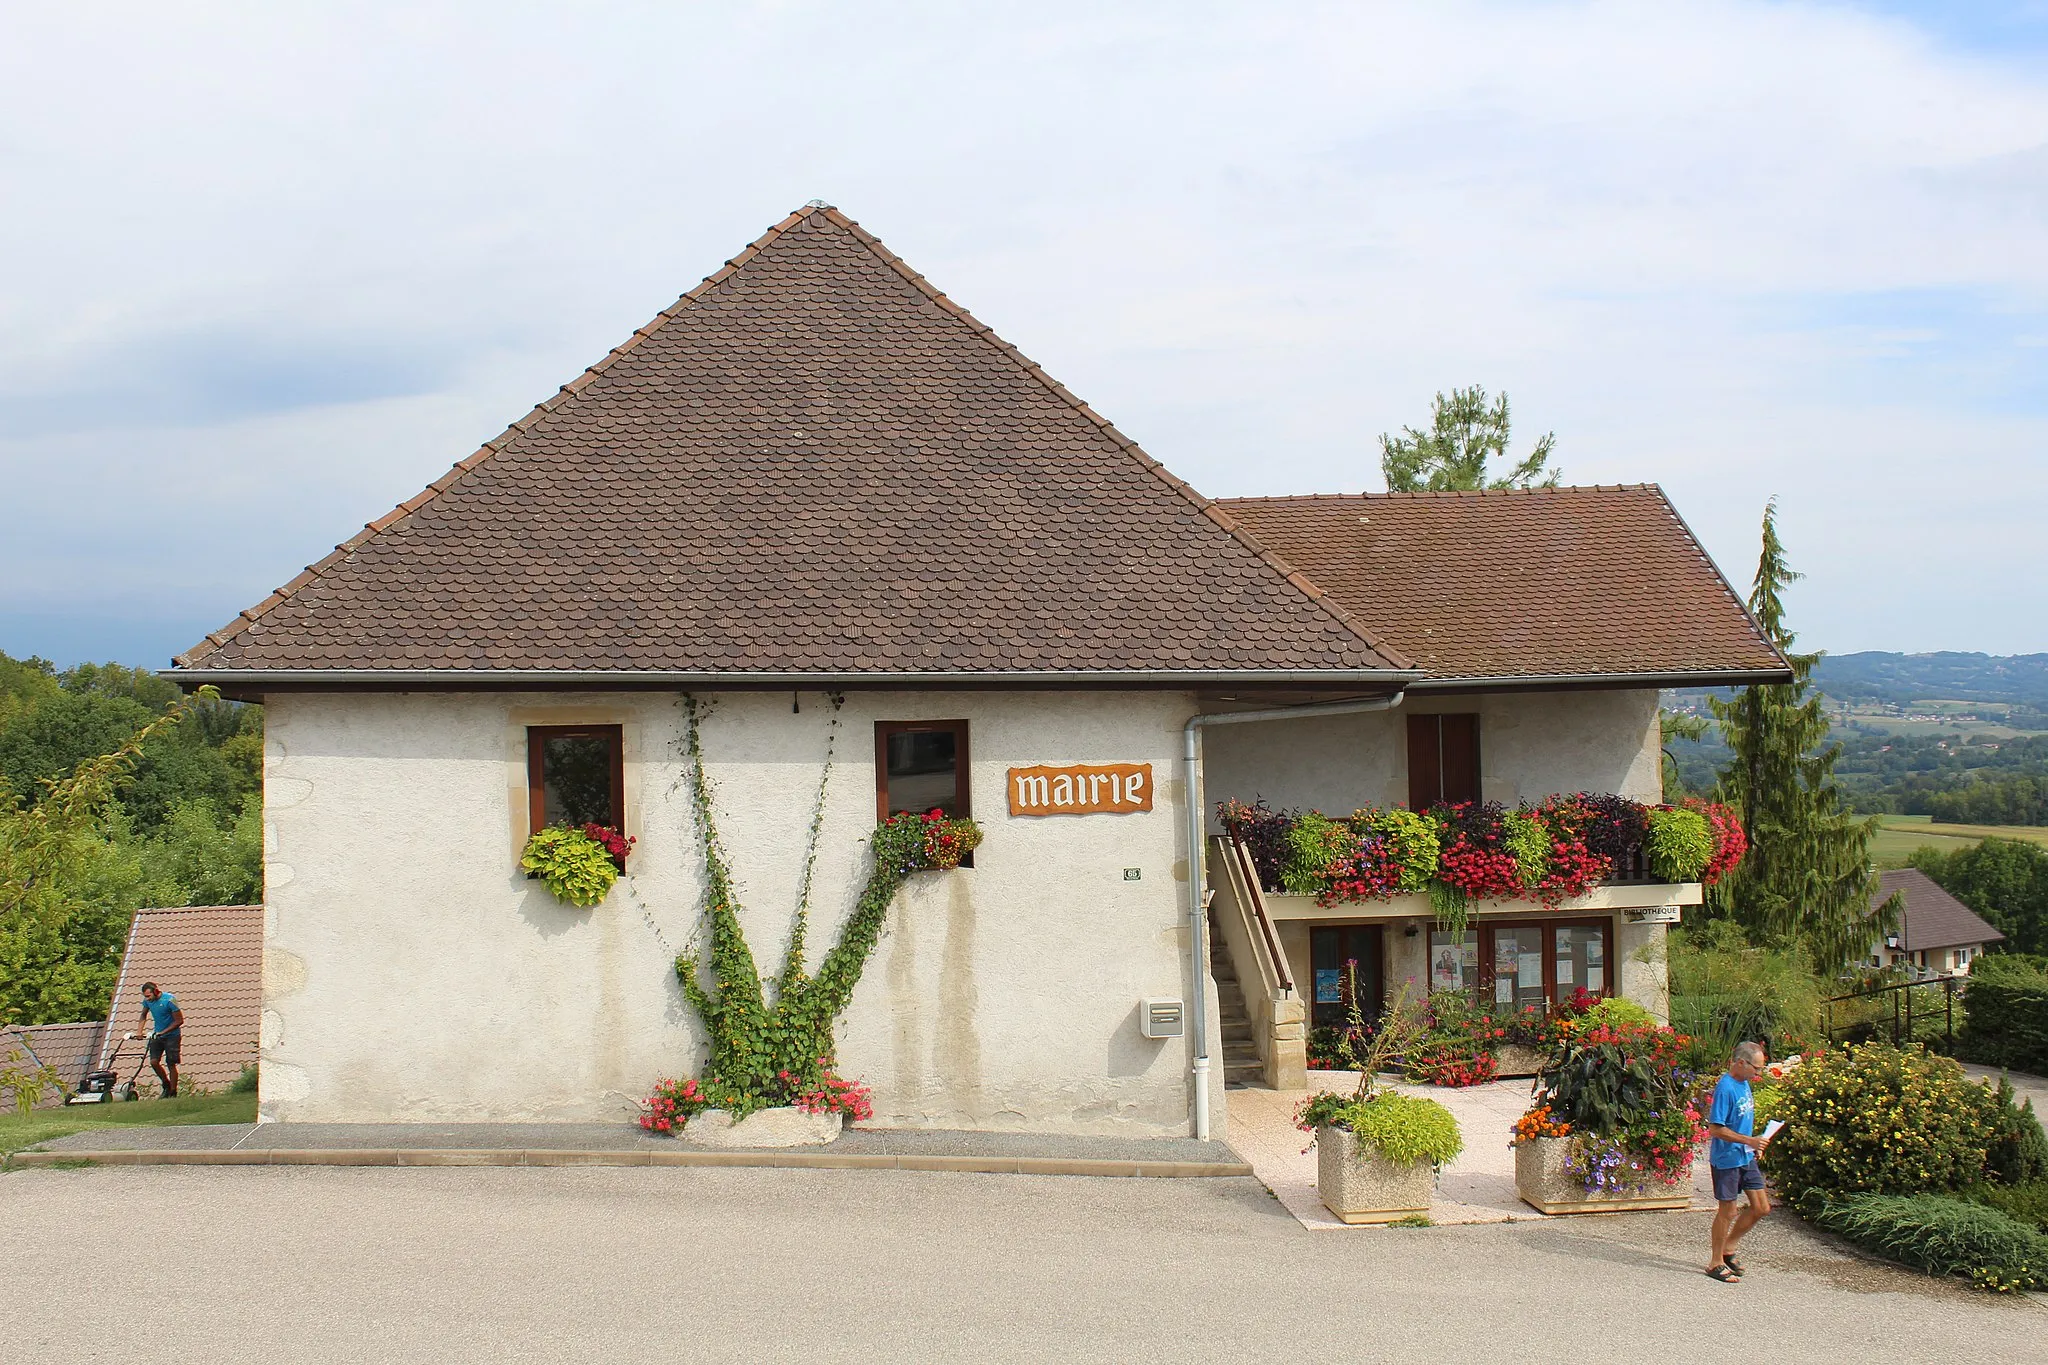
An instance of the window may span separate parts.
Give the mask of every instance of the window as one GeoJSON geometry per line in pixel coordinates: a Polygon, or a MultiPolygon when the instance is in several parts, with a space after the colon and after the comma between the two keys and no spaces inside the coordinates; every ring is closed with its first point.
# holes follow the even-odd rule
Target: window
{"type": "Polygon", "coordinates": [[[1569,999],[1578,988],[1599,995],[1611,994],[1619,987],[1607,952],[1612,924],[1606,920],[1560,922],[1480,923],[1457,940],[1441,929],[1431,930],[1429,948],[1431,991],[1459,991],[1478,1005],[1509,1011],[1537,1008],[1569,999]]]}
{"type": "Polygon", "coordinates": [[[1439,803],[1476,802],[1480,799],[1480,771],[1477,714],[1408,715],[1409,809],[1420,811],[1439,803]]]}
{"type": "Polygon", "coordinates": [[[937,809],[954,818],[971,816],[968,775],[970,770],[967,721],[877,722],[876,731],[877,818],[884,819],[902,812],[924,813],[937,809]]]}
{"type": "Polygon", "coordinates": [[[594,823],[624,830],[624,787],[622,729],[617,725],[528,726],[529,829],[535,831],[553,825],[594,823]]]}

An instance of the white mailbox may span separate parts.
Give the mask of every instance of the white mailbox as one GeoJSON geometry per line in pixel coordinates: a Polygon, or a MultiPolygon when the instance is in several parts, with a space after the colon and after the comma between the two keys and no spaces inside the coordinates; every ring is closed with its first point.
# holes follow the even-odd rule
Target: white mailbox
{"type": "Polygon", "coordinates": [[[1140,1019],[1142,1036],[1153,1039],[1181,1038],[1185,1031],[1184,1006],[1179,998],[1146,998],[1141,1001],[1140,1019]]]}

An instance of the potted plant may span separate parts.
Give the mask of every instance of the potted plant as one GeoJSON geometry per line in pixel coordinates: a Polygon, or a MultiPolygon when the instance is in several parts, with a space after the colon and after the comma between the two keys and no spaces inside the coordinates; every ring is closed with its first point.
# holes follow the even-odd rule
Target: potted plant
{"type": "Polygon", "coordinates": [[[635,840],[611,828],[588,822],[580,827],[550,826],[534,832],[523,849],[520,865],[529,877],[541,879],[553,895],[565,904],[586,908],[600,903],[624,868],[626,858],[635,840]]]}
{"type": "Polygon", "coordinates": [[[1641,1209],[1683,1209],[1690,1203],[1690,1176],[1695,1147],[1704,1135],[1695,1079],[1677,1066],[1690,1040],[1666,1027],[1598,1016],[1560,1022],[1561,1040],[1539,1074],[1533,1105],[1514,1126],[1518,1196],[1544,1214],[1641,1209]]]}
{"type": "MultiPolygon", "coordinates": [[[[1396,997],[1360,1049],[1361,1078],[1353,1095],[1326,1093],[1313,1096],[1297,1109],[1296,1124],[1313,1133],[1318,1152],[1318,1192],[1327,1209],[1347,1224],[1386,1223],[1427,1213],[1433,1198],[1437,1170],[1462,1151],[1462,1138],[1454,1116],[1439,1101],[1378,1088],[1379,1073],[1413,1045],[1421,1026],[1405,1006],[1405,997],[1396,997]]],[[[1353,1008],[1355,1030],[1366,1031],[1353,1008]]]]}

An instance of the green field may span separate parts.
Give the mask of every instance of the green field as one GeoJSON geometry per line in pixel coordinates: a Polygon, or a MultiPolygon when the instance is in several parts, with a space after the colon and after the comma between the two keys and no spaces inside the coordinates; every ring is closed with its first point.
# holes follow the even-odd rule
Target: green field
{"type": "Polygon", "coordinates": [[[1877,817],[1881,827],[1873,843],[1873,855],[1880,869],[1905,867],[1913,850],[1920,847],[1931,847],[1944,852],[1970,847],[1987,837],[2023,840],[2048,845],[2048,827],[1935,824],[1928,816],[1885,815],[1877,817]]]}
{"type": "Polygon", "coordinates": [[[247,1123],[255,1121],[257,1096],[253,1093],[227,1093],[82,1106],[56,1107],[34,1110],[25,1116],[11,1111],[0,1114],[0,1154],[11,1153],[76,1132],[125,1126],[247,1123]]]}

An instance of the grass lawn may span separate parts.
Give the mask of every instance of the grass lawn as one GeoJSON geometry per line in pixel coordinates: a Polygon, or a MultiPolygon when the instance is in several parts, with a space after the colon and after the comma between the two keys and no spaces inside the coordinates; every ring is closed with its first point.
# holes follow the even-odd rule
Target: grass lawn
{"type": "Polygon", "coordinates": [[[1878,867],[1884,869],[1905,867],[1914,848],[1925,846],[1945,852],[1973,846],[1987,836],[2028,841],[2048,845],[2048,827],[1935,824],[1927,816],[1879,815],[1880,829],[1873,843],[1872,852],[1878,867]]]}
{"type": "Polygon", "coordinates": [[[85,1106],[57,1107],[35,1110],[25,1116],[10,1111],[0,1115],[0,1154],[9,1153],[76,1132],[138,1125],[225,1124],[254,1122],[257,1096],[253,1093],[182,1096],[173,1100],[150,1099],[85,1106]]]}

